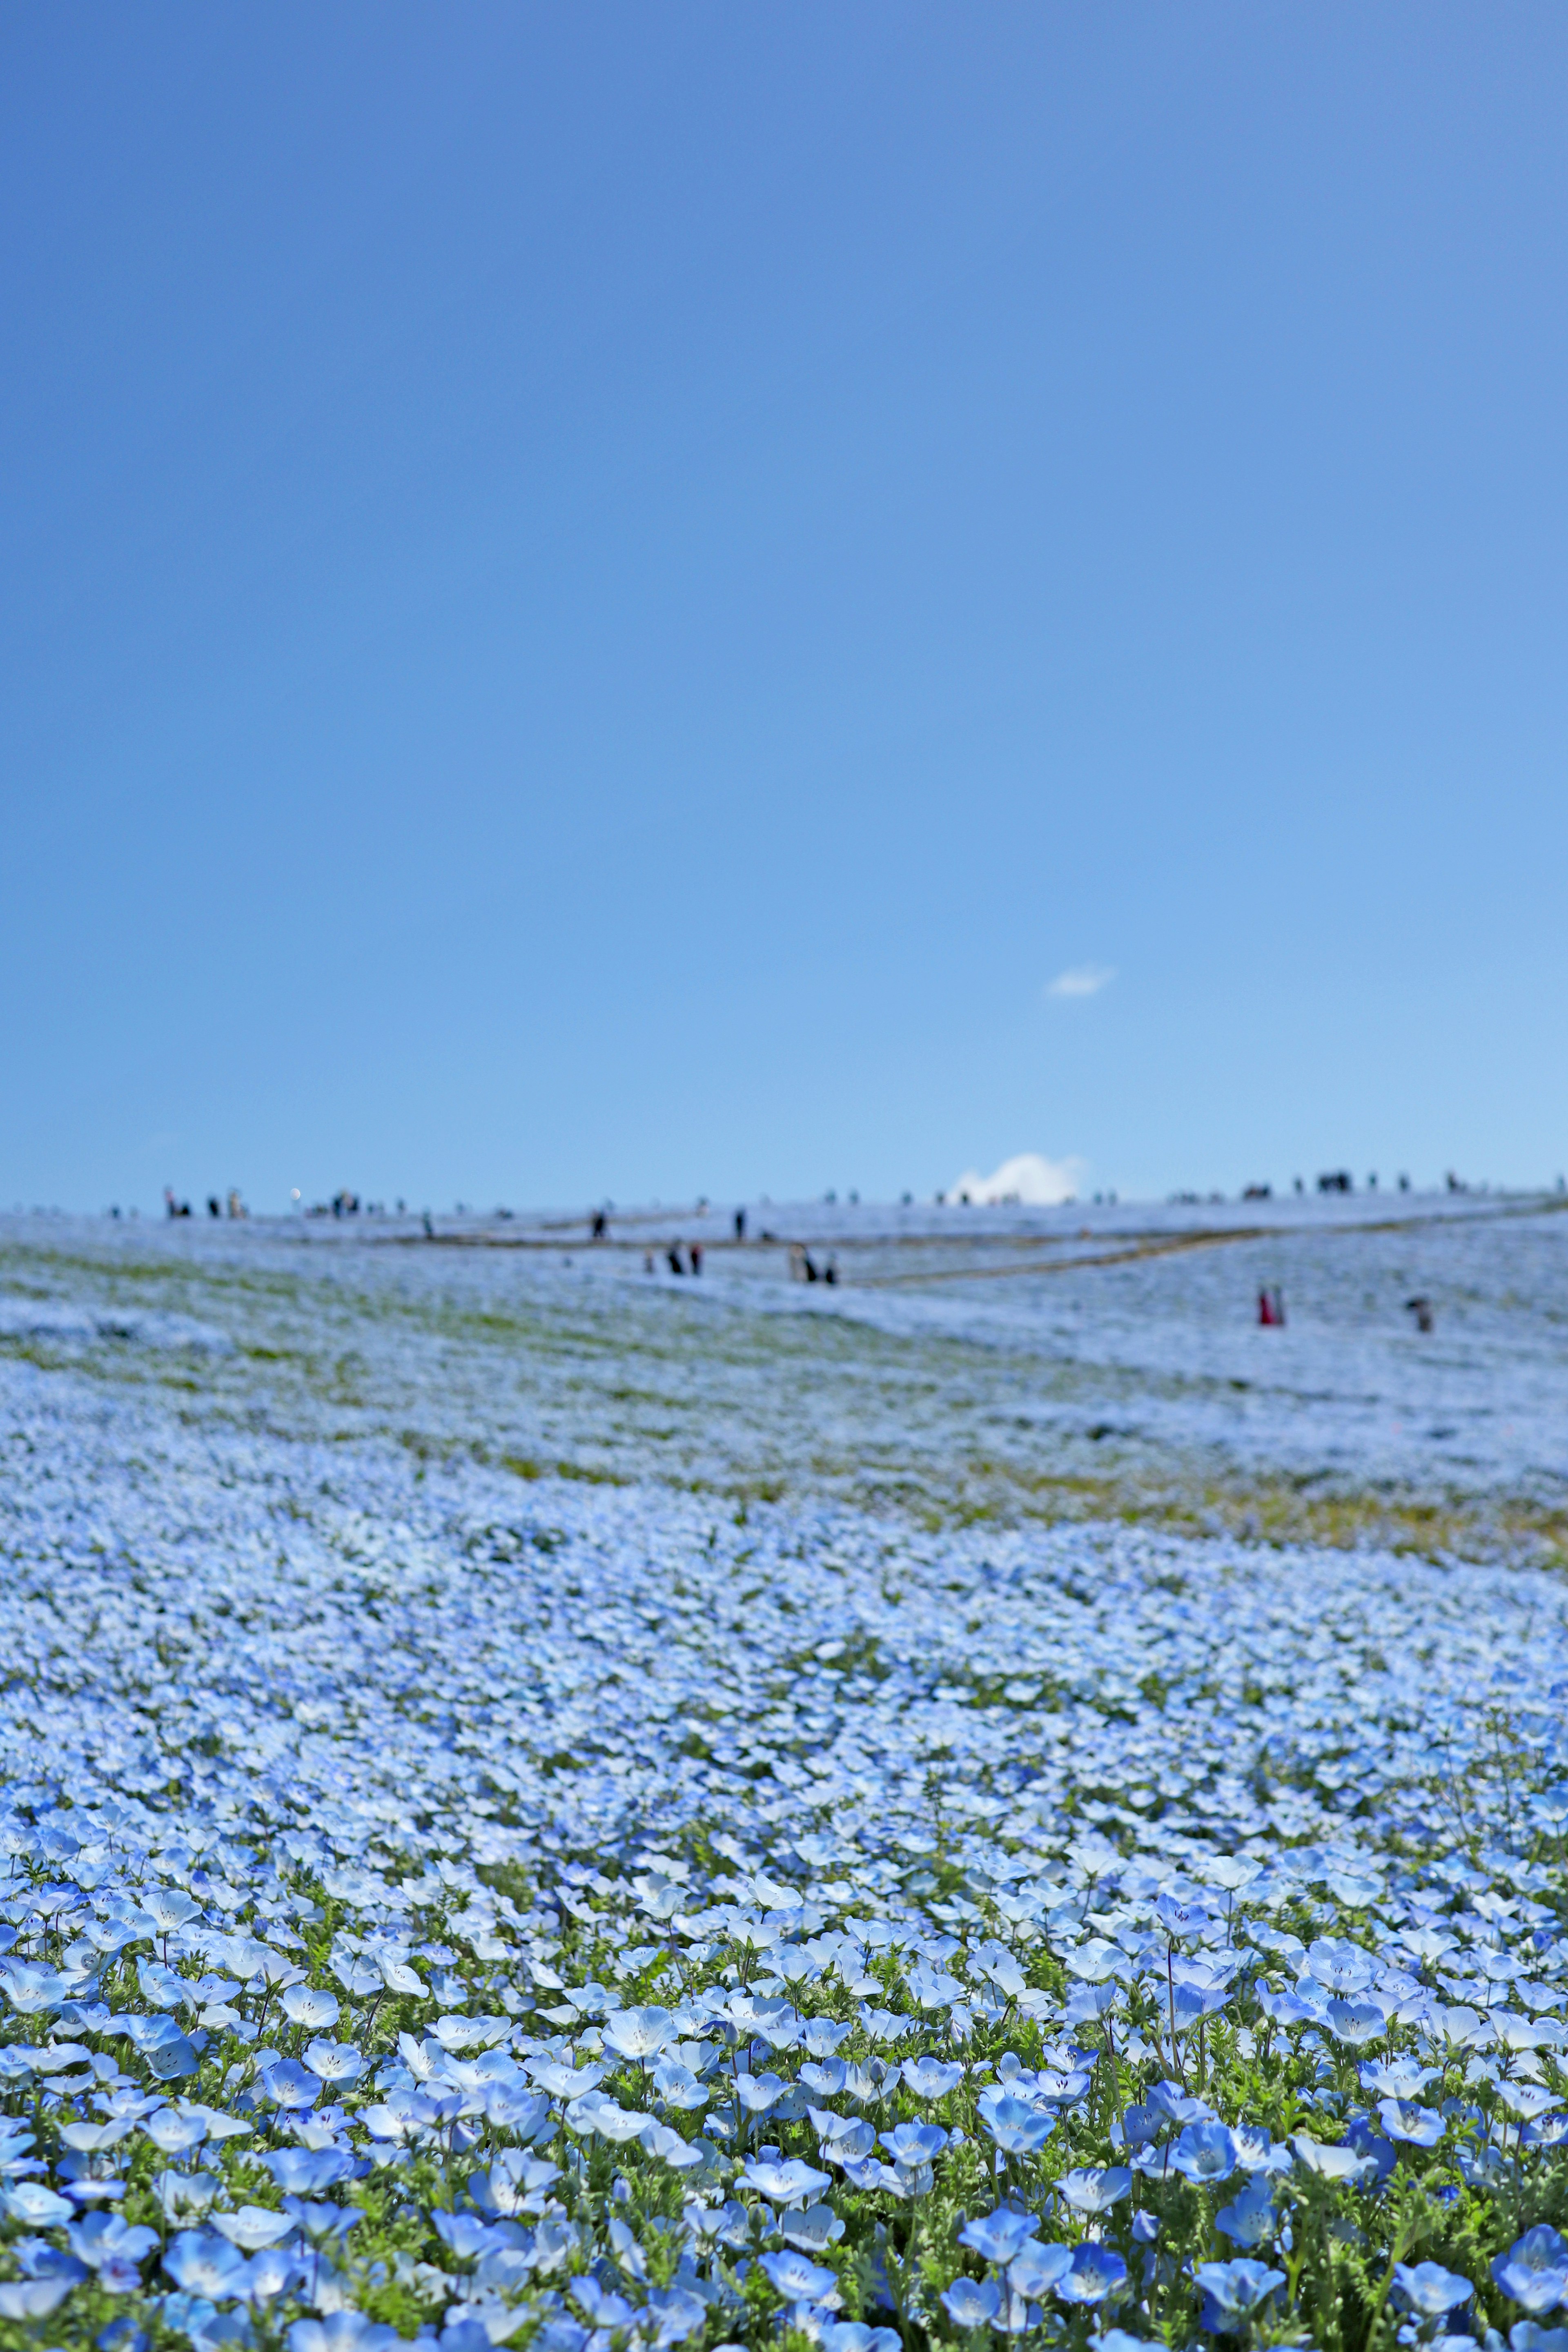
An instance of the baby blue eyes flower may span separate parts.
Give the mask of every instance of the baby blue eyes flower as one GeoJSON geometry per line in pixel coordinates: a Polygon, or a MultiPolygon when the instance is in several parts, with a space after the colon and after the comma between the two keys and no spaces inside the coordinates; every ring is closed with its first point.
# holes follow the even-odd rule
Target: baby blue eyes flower
{"type": "Polygon", "coordinates": [[[1388,2137],[1421,2147],[1434,2147],[1443,2137],[1445,2126],[1443,2117],[1437,2111],[1423,2107],[1417,2102],[1385,2096],[1379,2103],[1379,2116],[1388,2137]]]}
{"type": "Polygon", "coordinates": [[[1099,2304],[1125,2285],[1127,2274],[1125,2262],[1114,2250],[1094,2242],[1085,2242],[1073,2250],[1070,2264],[1054,2288],[1059,2298],[1083,2306],[1099,2304]]]}
{"type": "Polygon", "coordinates": [[[603,2037],[617,2053],[630,2060],[647,2060],[660,2052],[676,2033],[670,2011],[656,2005],[632,2011],[612,2012],[605,2021],[603,2037]]]}
{"type": "Polygon", "coordinates": [[[828,2299],[837,2300],[837,2274],[829,2268],[813,2263],[808,2258],[794,2250],[760,2256],[760,2264],[780,2294],[791,2302],[820,2303],[828,2299]]]}
{"type": "Polygon", "coordinates": [[[163,2255],[163,2266],[184,2291],[216,2301],[241,2294],[247,2269],[244,2254],[224,2237],[205,2232],[184,2231],[176,2235],[163,2255]]]}
{"type": "Polygon", "coordinates": [[[785,2160],[755,2159],[740,2174],[740,2186],[752,2188],[773,2201],[787,2205],[804,2204],[806,2200],[831,2186],[831,2177],[796,2158],[785,2160]]]}
{"type": "Polygon", "coordinates": [[[1012,2097],[1005,2096],[981,2110],[981,2121],[1003,2154],[1014,2156],[1031,2155],[1042,2147],[1055,2127],[1055,2118],[1012,2097]]]}
{"type": "Polygon", "coordinates": [[[945,2063],[930,2056],[904,2062],[901,2070],[903,2083],[916,2097],[925,2101],[938,2100],[953,2091],[963,2079],[964,2068],[959,2063],[945,2063]]]}
{"type": "Polygon", "coordinates": [[[283,2059],[267,2068],[260,2076],[260,2088],[265,2097],[281,2109],[303,2110],[314,2105],[323,2087],[321,2080],[292,2059],[283,2059]]]}
{"type": "Polygon", "coordinates": [[[38,2320],[48,2317],[71,2292],[72,2281],[60,2276],[16,2281],[0,2284],[0,2317],[21,2322],[38,2320]]]}
{"type": "Polygon", "coordinates": [[[340,2014],[340,2002],[330,1991],[302,1984],[286,1987],[281,1996],[281,2004],[285,2013],[294,2024],[316,2032],[335,2023],[340,2014]]]}
{"type": "Polygon", "coordinates": [[[1245,2321],[1286,2282],[1285,2273],[1243,2257],[1226,2263],[1212,2263],[1196,2265],[1194,2275],[1205,2296],[1201,2325],[1215,2332],[1229,2333],[1245,2321]]]}
{"type": "Polygon", "coordinates": [[[1228,2179],[1237,2168],[1237,2147],[1227,2126],[1215,2121],[1185,2125],[1179,2136],[1171,2155],[1172,2168],[1195,2185],[1217,2184],[1228,2179]]]}
{"type": "Polygon", "coordinates": [[[910,2165],[931,2164],[948,2144],[948,2134],[938,2126],[907,2122],[898,2126],[893,2131],[880,2136],[883,2146],[897,2163],[910,2165]]]}
{"type": "Polygon", "coordinates": [[[1237,2244],[1249,2247],[1262,2242],[1274,2231],[1274,2212],[1271,2191],[1265,2179],[1256,2176],[1249,2179],[1237,2196],[1215,2213],[1215,2227],[1237,2244]]]}
{"type": "Polygon", "coordinates": [[[1383,2010],[1372,2001],[1336,1999],[1328,2003],[1328,2021],[1331,2031],[1340,2042],[1353,2046],[1362,2046],[1383,2036],[1388,2029],[1383,2010]]]}
{"type": "Polygon", "coordinates": [[[1437,2319],[1471,2299],[1474,2290],[1472,2284],[1463,2276],[1448,2272],[1436,2262],[1425,2261],[1414,2266],[1396,2262],[1393,2270],[1397,2294],[1410,2310],[1424,2319],[1437,2319]]]}
{"type": "Polygon", "coordinates": [[[941,2300],[955,2326],[965,2330],[984,2326],[994,2317],[1001,2302],[1001,2293],[994,2281],[977,2282],[961,2276],[942,2293],[941,2300]]]}
{"type": "Polygon", "coordinates": [[[1026,2243],[1007,2264],[1008,2280],[1013,2289],[1026,2299],[1038,2301],[1055,2291],[1072,2265],[1073,2251],[1063,2244],[1026,2243]]]}
{"type": "Polygon", "coordinates": [[[1532,2317],[1539,2317],[1568,2299],[1568,2245],[1559,2232],[1549,2225],[1540,2224],[1526,2232],[1491,2263],[1491,2276],[1500,2290],[1532,2317]]]}
{"type": "Polygon", "coordinates": [[[1075,2211],[1086,2215],[1099,2215],[1108,2211],[1130,2191],[1133,2176],[1125,2167],[1103,2169],[1082,2168],[1059,2175],[1056,2184],[1058,2192],[1075,2211]]]}
{"type": "Polygon", "coordinates": [[[1036,2215],[1010,2207],[1000,2207],[992,2214],[970,2220],[959,2233],[959,2242],[980,2253],[986,2262],[1001,2265],[1006,2265],[1036,2233],[1039,2225],[1036,2215]]]}

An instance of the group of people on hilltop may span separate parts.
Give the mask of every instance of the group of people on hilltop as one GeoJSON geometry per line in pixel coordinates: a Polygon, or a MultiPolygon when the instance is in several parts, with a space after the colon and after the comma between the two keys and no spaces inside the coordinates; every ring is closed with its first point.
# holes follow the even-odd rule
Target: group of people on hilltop
{"type": "MultiPolygon", "coordinates": [[[[670,1273],[678,1276],[700,1276],[702,1271],[703,1245],[700,1241],[694,1241],[688,1246],[686,1259],[682,1255],[682,1243],[677,1239],[670,1243],[665,1252],[666,1263],[670,1273]]],[[[644,1269],[650,1276],[657,1270],[654,1251],[649,1250],[645,1253],[644,1269]]]]}
{"type": "MultiPolygon", "coordinates": [[[[163,1192],[166,1216],[172,1219],[190,1219],[194,1213],[191,1202],[178,1201],[172,1187],[165,1186],[163,1192]]],[[[232,1219],[243,1219],[248,1215],[239,1190],[232,1187],[227,1195],[226,1215],[232,1219]]],[[[218,1195],[208,1195],[206,1201],[207,1214],[213,1219],[219,1219],[226,1213],[218,1195]]]]}

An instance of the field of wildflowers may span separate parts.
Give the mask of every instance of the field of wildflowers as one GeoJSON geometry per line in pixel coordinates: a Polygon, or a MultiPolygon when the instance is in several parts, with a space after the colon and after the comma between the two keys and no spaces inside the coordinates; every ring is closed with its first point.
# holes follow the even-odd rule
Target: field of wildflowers
{"type": "Polygon", "coordinates": [[[933,1525],[796,1489],[776,1498],[509,1467],[475,1381],[468,1446],[373,1427],[376,1341],[345,1371],[340,1325],[291,1388],[278,1338],[309,1318],[253,1267],[209,1268],[206,1297],[88,1311],[40,1249],[7,1326],[27,1339],[0,1359],[0,2346],[386,2351],[401,2339],[455,2352],[778,2345],[888,2352],[899,2345],[1415,2347],[1568,2352],[1566,1593],[1552,1570],[1179,1537],[1131,1526],[933,1525]]]}

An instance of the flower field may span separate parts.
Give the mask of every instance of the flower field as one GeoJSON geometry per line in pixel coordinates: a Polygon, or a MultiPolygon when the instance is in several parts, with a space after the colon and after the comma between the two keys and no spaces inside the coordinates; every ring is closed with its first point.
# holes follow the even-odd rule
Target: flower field
{"type": "MultiPolygon", "coordinates": [[[[91,1271],[32,1241],[8,1258],[0,1370],[0,2343],[9,2347],[287,2345],[291,2352],[755,2347],[1314,2345],[1568,2352],[1566,1589],[1551,1567],[874,1508],[802,1472],[769,1500],[752,1480],[626,1475],[520,1458],[493,1355],[463,1332],[456,1260],[416,1379],[407,1325],[284,1281],[265,1251],[148,1275],[133,1311],[125,1255],[91,1271]]],[[[749,1395],[752,1360],[737,1342],[722,1379],[749,1395]]],[[[682,1325],[689,1383],[718,1381],[682,1325]]]]}

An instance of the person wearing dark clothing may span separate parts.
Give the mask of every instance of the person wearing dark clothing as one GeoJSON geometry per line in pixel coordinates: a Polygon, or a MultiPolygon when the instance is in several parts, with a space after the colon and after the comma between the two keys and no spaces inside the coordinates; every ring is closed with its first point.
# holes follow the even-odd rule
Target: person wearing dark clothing
{"type": "Polygon", "coordinates": [[[667,1255],[667,1262],[671,1274],[678,1276],[684,1276],[686,1269],[681,1258],[679,1242],[670,1245],[667,1255]]]}
{"type": "Polygon", "coordinates": [[[746,1227],[746,1214],[743,1207],[737,1210],[734,1214],[734,1237],[737,1242],[744,1242],[746,1227]]]}
{"type": "Polygon", "coordinates": [[[702,1244],[699,1241],[694,1241],[689,1246],[689,1270],[693,1276],[700,1276],[702,1263],[702,1244]]]}

